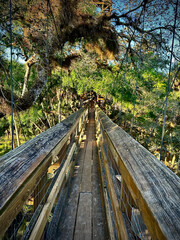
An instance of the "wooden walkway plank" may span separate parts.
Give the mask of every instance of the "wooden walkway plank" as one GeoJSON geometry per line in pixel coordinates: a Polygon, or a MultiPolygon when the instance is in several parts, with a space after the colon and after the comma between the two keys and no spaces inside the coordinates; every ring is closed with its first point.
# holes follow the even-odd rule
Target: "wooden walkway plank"
{"type": "Polygon", "coordinates": [[[81,143],[81,148],[80,152],[77,157],[77,162],[76,162],[74,174],[72,178],[71,185],[69,190],[68,197],[64,205],[64,207],[56,229],[53,230],[57,233],[55,233],[55,239],[59,240],[63,239],[64,240],[73,240],[74,232],[74,227],[75,225],[77,212],[79,197],[80,188],[81,180],[83,166],[83,162],[85,155],[85,148],[83,147],[83,143],[81,143]]]}
{"type": "Polygon", "coordinates": [[[92,160],[92,141],[87,143],[85,158],[84,162],[83,171],[81,187],[81,192],[91,192],[92,187],[91,180],[91,176],[92,160]]]}
{"type": "Polygon", "coordinates": [[[106,221],[105,207],[103,197],[102,187],[101,185],[100,170],[98,164],[98,153],[96,140],[95,127],[95,121],[94,117],[91,121],[92,125],[93,123],[92,130],[92,145],[93,155],[92,160],[93,158],[92,175],[92,207],[93,215],[92,213],[93,234],[92,239],[95,240],[107,240],[109,239],[109,235],[107,226],[106,221]]]}
{"type": "Polygon", "coordinates": [[[85,142],[81,144],[81,148],[78,154],[75,168],[76,170],[73,176],[68,196],[63,208],[60,220],[59,220],[57,229],[53,229],[56,233],[55,235],[55,239],[72,240],[91,239],[98,240],[108,240],[108,232],[106,228],[105,220],[105,216],[103,214],[104,210],[102,209],[102,205],[100,193],[100,188],[97,165],[97,151],[95,141],[95,129],[94,110],[89,115],[89,120],[87,124],[87,128],[85,132],[86,136],[85,142]]]}
{"type": "Polygon", "coordinates": [[[88,192],[82,192],[84,193],[80,193],[78,209],[76,223],[74,236],[74,240],[91,240],[92,238],[92,193],[88,192]]]}

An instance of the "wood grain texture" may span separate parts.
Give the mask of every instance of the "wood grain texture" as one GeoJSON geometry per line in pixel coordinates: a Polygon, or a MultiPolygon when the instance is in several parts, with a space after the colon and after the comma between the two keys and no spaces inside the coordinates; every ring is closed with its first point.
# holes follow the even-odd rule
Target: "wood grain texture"
{"type": "Polygon", "coordinates": [[[124,131],[110,120],[100,109],[97,109],[97,115],[103,129],[107,137],[108,143],[111,148],[120,172],[121,172],[123,178],[126,183],[135,203],[140,210],[144,221],[154,239],[166,239],[173,240],[180,239],[180,199],[180,179],[169,169],[161,162],[157,159],[146,149],[124,131]]]}
{"type": "Polygon", "coordinates": [[[87,240],[91,240],[92,238],[92,193],[88,192],[89,193],[85,192],[84,193],[80,193],[78,209],[76,223],[74,236],[74,240],[82,240],[86,239],[87,240]]]}
{"type": "Polygon", "coordinates": [[[41,167],[44,166],[42,169],[47,169],[51,162],[52,158],[58,154],[70,135],[77,125],[81,116],[84,114],[84,109],[80,109],[79,111],[73,114],[62,122],[42,133],[0,158],[0,225],[0,236],[8,226],[13,219],[21,208],[23,203],[31,192],[33,186],[37,181],[39,177],[43,174],[41,167]]]}
{"type": "MultiPolygon", "coordinates": [[[[59,239],[68,240],[73,240],[74,230],[76,219],[78,204],[80,188],[81,181],[82,175],[83,163],[85,155],[85,149],[83,148],[79,148],[81,149],[77,157],[77,162],[76,162],[74,174],[73,174],[71,183],[68,191],[68,195],[63,207],[61,216],[60,217],[58,216],[56,220],[57,221],[53,231],[55,236],[46,239],[54,239],[61,240],[59,239]]],[[[81,147],[84,146],[82,142],[81,147]]]]}
{"type": "Polygon", "coordinates": [[[89,115],[89,119],[85,133],[84,141],[81,142],[80,150],[77,156],[74,175],[73,174],[66,201],[65,200],[64,204],[60,218],[58,212],[54,215],[52,220],[53,224],[52,228],[48,232],[48,237],[45,239],[61,239],[65,240],[78,239],[94,239],[99,240],[104,239],[108,239],[106,227],[103,214],[103,210],[101,208],[101,198],[99,190],[98,174],[97,163],[97,156],[95,140],[94,112],[95,111],[90,111],[89,115]],[[91,187],[83,185],[83,181],[87,182],[91,187]]]}
{"type": "Polygon", "coordinates": [[[92,158],[92,141],[90,142],[88,142],[87,145],[85,157],[83,169],[82,181],[81,186],[81,192],[91,192],[92,186],[91,178],[92,158]]]}

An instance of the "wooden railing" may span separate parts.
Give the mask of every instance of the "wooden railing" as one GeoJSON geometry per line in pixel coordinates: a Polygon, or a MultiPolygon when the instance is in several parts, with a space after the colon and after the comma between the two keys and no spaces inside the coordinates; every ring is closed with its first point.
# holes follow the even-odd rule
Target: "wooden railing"
{"type": "Polygon", "coordinates": [[[123,240],[128,239],[164,239],[175,240],[180,239],[180,179],[169,169],[161,162],[157,159],[146,149],[136,141],[118,126],[114,124],[97,106],[96,111],[96,115],[97,135],[99,151],[99,162],[101,173],[101,177],[103,184],[103,193],[105,202],[110,238],[115,240],[115,235],[113,227],[113,218],[115,222],[115,227],[118,238],[123,240]],[[113,216],[111,214],[111,207],[113,211],[113,216]],[[141,218],[142,218],[140,222],[136,222],[141,218]]]}
{"type": "Polygon", "coordinates": [[[68,172],[72,164],[71,160],[76,149],[81,140],[83,133],[85,124],[87,120],[87,110],[81,108],[80,110],[55,126],[40,134],[34,138],[0,158],[0,238],[2,238],[8,228],[22,209],[26,201],[33,202],[34,211],[38,209],[38,205],[41,203],[40,213],[36,217],[36,223],[34,223],[32,231],[28,232],[30,239],[40,239],[54,203],[68,175],[68,172]],[[47,175],[49,167],[54,163],[58,163],[59,171],[53,184],[49,184],[53,181],[47,181],[47,175]],[[35,195],[37,195],[36,200],[35,195]]]}

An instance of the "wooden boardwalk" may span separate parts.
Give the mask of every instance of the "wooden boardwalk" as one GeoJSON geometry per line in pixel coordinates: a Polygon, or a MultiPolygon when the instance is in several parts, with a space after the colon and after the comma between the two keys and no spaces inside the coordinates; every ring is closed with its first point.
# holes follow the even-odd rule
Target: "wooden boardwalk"
{"type": "Polygon", "coordinates": [[[107,117],[100,108],[96,107],[96,120],[95,117],[94,108],[90,108],[88,113],[87,109],[81,109],[50,129],[40,134],[33,139],[1,157],[0,164],[0,239],[24,239],[37,240],[46,239],[50,240],[59,239],[67,240],[112,239],[131,240],[138,239],[156,239],[160,240],[164,239],[173,240],[180,239],[180,212],[179,208],[180,196],[180,179],[141,145],[107,117]],[[49,178],[49,168],[53,168],[55,175],[49,178]],[[24,220],[30,224],[21,231],[24,226],[24,220]],[[53,163],[59,166],[58,170],[54,168],[53,163]],[[95,120],[97,128],[95,134],[95,120]],[[98,148],[96,144],[97,137],[98,148]]]}
{"type": "Polygon", "coordinates": [[[60,219],[56,218],[56,228],[53,227],[52,231],[47,235],[47,239],[79,240],[84,239],[88,240],[93,239],[108,239],[108,233],[106,225],[104,208],[102,199],[101,194],[100,184],[98,172],[97,153],[97,149],[95,135],[95,128],[94,111],[95,110],[91,109],[89,115],[89,119],[85,133],[84,139],[81,144],[76,163],[75,168],[68,193],[66,201],[63,207],[60,219]]]}

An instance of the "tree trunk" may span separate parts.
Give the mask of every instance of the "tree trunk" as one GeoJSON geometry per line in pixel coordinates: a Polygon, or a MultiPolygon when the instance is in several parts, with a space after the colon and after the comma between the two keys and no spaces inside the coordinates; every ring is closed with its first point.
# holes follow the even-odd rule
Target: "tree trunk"
{"type": "Polygon", "coordinates": [[[14,123],[16,136],[17,144],[18,148],[20,146],[20,142],[18,128],[17,127],[16,120],[14,118],[14,123]]]}
{"type": "Polygon", "coordinates": [[[27,87],[30,74],[30,72],[31,66],[30,68],[27,64],[26,67],[26,71],[25,75],[24,80],[23,88],[21,97],[23,97],[26,91],[27,93],[28,89],[27,87]]]}
{"type": "Polygon", "coordinates": [[[30,75],[31,67],[35,64],[36,60],[35,55],[33,56],[29,59],[27,60],[26,65],[26,70],[24,78],[24,83],[21,97],[25,96],[24,95],[28,90],[28,83],[30,75]]]}

